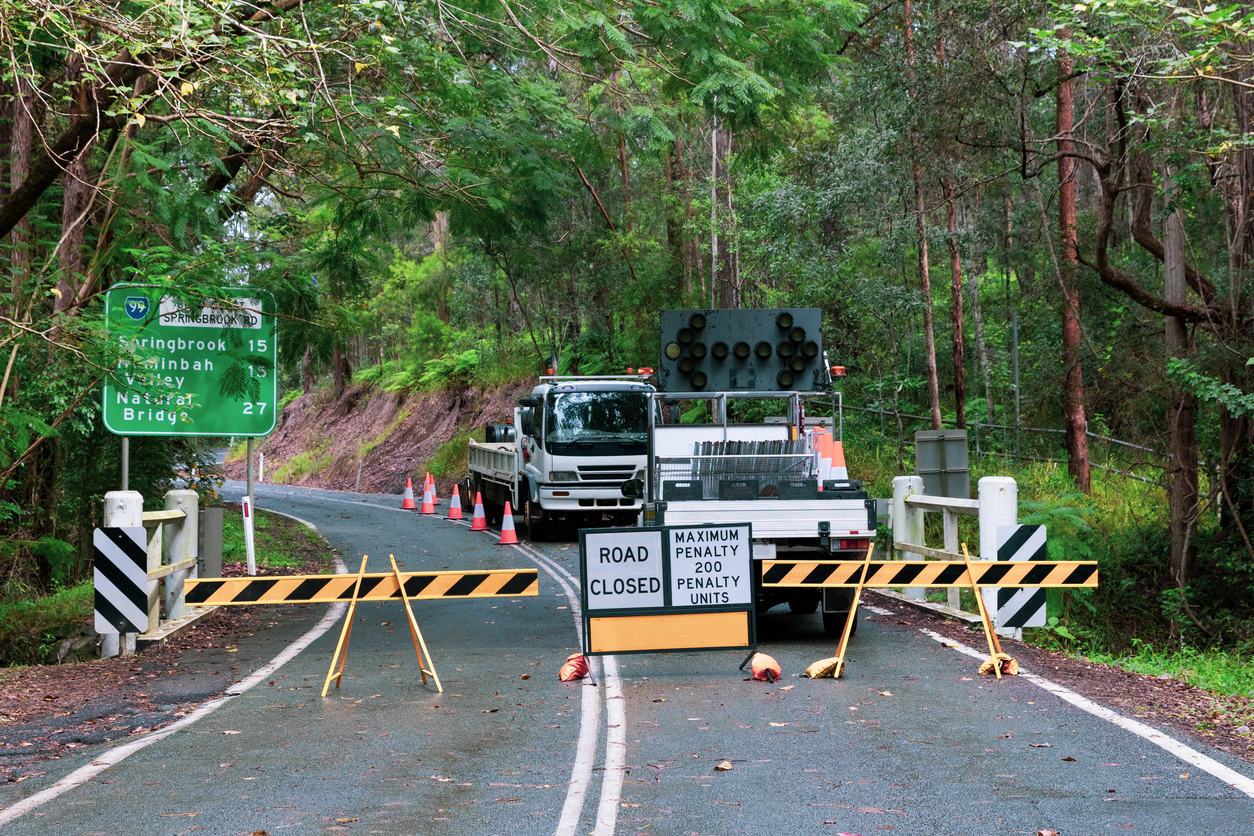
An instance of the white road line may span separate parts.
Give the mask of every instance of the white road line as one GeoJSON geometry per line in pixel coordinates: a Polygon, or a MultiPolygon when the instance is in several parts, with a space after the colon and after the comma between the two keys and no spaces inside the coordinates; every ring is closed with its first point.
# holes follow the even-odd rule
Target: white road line
{"type": "MultiPolygon", "coordinates": [[[[1113,724],[1142,738],[1195,767],[1206,772],[1250,797],[1254,798],[1254,780],[1218,762],[1154,728],[1122,715],[1095,703],[1067,688],[1037,675],[1024,671],[1021,666],[1019,676],[1087,713],[1113,724]]],[[[921,632],[938,642],[968,656],[984,661],[988,654],[924,628],[921,632]]]]}
{"type": "MultiPolygon", "coordinates": [[[[583,685],[580,730],[570,784],[555,836],[575,836],[579,831],[579,822],[595,762],[596,746],[599,733],[599,699],[603,691],[607,702],[607,741],[606,762],[594,836],[613,836],[622,786],[625,775],[625,709],[615,657],[604,657],[604,690],[586,681],[583,685]]],[[[570,606],[579,643],[583,646],[580,595],[575,591],[580,582],[563,567],[529,545],[514,544],[515,549],[541,566],[561,586],[570,606]]],[[[415,512],[359,501],[318,497],[319,501],[358,505],[410,514],[415,512]]],[[[596,659],[589,661],[593,677],[598,677],[596,659]]],[[[488,529],[483,533],[499,538],[499,530],[488,529]]],[[[456,524],[468,526],[466,521],[451,520],[456,524]]],[[[436,519],[448,519],[435,515],[436,519]]]]}
{"type": "Polygon", "coordinates": [[[625,771],[626,738],[625,729],[625,700],[622,692],[616,657],[607,655],[604,659],[605,674],[604,678],[607,713],[607,728],[605,768],[595,827],[593,836],[613,836],[615,829],[625,771]]]}
{"type": "MultiPolygon", "coordinates": [[[[180,720],[164,728],[122,745],[110,749],[89,764],[76,770],[55,784],[0,811],[0,826],[5,824],[41,806],[73,788],[83,785],[103,771],[120,763],[129,756],[179,731],[208,716],[272,675],[274,671],[293,658],[330,629],[343,616],[348,604],[338,603],[331,606],[320,622],[266,665],[229,689],[223,696],[202,705],[180,720]]],[[[336,557],[336,572],[342,574],[346,572],[346,566],[336,557]]]]}

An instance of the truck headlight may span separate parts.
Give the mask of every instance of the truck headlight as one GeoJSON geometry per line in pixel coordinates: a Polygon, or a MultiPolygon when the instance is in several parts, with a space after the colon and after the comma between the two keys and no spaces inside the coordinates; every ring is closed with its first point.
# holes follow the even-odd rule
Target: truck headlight
{"type": "Polygon", "coordinates": [[[569,471],[549,471],[549,482],[573,482],[578,481],[577,473],[569,471]]]}

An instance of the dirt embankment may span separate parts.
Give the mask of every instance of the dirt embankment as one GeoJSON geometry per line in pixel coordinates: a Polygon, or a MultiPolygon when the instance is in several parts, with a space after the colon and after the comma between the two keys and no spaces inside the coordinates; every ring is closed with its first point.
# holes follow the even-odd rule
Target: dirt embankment
{"type": "MultiPolygon", "coordinates": [[[[303,395],[282,410],[275,432],[258,443],[258,449],[265,453],[265,481],[324,488],[379,493],[402,493],[407,476],[415,478],[415,488],[419,490],[425,466],[440,446],[459,433],[487,423],[503,423],[511,419],[518,397],[530,390],[532,384],[517,384],[494,390],[473,389],[392,395],[365,385],[350,387],[337,402],[327,391],[303,395]],[[361,465],[360,487],[357,483],[359,461],[361,465]]],[[[241,460],[225,466],[230,479],[245,479],[245,465],[241,460]]],[[[436,480],[441,497],[451,492],[452,480],[436,480]]]]}

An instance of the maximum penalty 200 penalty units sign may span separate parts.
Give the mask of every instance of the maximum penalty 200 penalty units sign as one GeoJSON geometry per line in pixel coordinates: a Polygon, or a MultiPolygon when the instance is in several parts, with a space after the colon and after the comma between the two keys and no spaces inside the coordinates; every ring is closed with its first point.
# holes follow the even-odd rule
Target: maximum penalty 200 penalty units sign
{"type": "Polygon", "coordinates": [[[104,385],[103,417],[106,428],[117,435],[192,435],[265,436],[275,428],[277,342],[275,301],[268,292],[250,287],[227,288],[215,299],[179,300],[155,286],[119,285],[107,290],[105,308],[109,337],[120,354],[116,369],[104,385]]]}
{"type": "Polygon", "coordinates": [[[752,526],[746,524],[580,530],[580,550],[585,654],[592,655],[690,650],[740,649],[756,647],[752,575],[752,526]]]}

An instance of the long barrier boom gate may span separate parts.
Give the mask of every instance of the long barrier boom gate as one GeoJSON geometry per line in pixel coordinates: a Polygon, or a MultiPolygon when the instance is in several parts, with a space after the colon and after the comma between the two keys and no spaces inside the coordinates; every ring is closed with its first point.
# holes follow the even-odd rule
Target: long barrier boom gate
{"type": "MultiPolygon", "coordinates": [[[[872,560],[870,548],[865,560],[832,562],[769,560],[763,561],[763,586],[769,588],[855,588],[855,604],[850,613],[850,619],[856,617],[856,601],[863,588],[885,588],[914,586],[971,588],[975,594],[997,678],[1001,679],[1001,667],[997,660],[1002,654],[981,594],[981,588],[1009,587],[1094,588],[1098,586],[1098,570],[1096,561],[972,561],[963,543],[963,561],[941,560],[914,561],[872,560]]],[[[850,630],[847,624],[839,646],[834,676],[841,676],[850,630]]]]}
{"type": "Polygon", "coordinates": [[[340,687],[356,605],[360,601],[400,601],[404,605],[424,685],[430,673],[438,690],[442,694],[442,687],[410,605],[411,600],[440,600],[497,597],[538,597],[538,570],[534,568],[498,570],[401,572],[391,554],[392,572],[366,574],[368,556],[364,555],[357,575],[320,575],[230,578],[186,581],[186,602],[190,605],[241,605],[295,603],[349,603],[349,608],[322,692],[324,698],[332,680],[340,687]]]}

